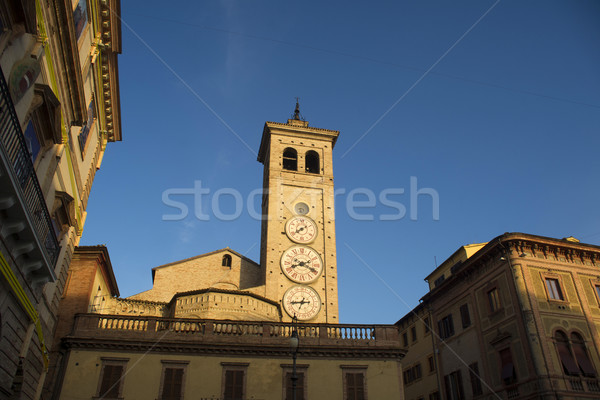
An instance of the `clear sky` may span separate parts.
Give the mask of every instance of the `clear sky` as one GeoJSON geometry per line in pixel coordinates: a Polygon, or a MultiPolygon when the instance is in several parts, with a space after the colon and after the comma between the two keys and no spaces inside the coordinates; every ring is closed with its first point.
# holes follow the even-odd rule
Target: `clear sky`
{"type": "Polygon", "coordinates": [[[463,244],[486,242],[505,232],[521,232],[560,238],[572,235],[587,243],[600,245],[600,2],[594,0],[534,1],[263,1],[190,1],[122,0],[123,53],[119,59],[123,142],[110,143],[93,187],[81,245],[107,244],[122,298],[151,288],[151,267],[229,247],[259,262],[260,223],[248,209],[260,209],[250,194],[262,186],[262,166],[256,158],[265,121],[285,122],[294,111],[295,96],[300,98],[302,116],[313,126],[341,131],[334,153],[339,291],[340,321],[350,323],[393,323],[411,310],[428,290],[423,278],[463,244]],[[164,195],[187,206],[188,216],[163,201],[164,195]],[[191,191],[196,184],[211,191],[194,199],[191,191]],[[362,200],[375,206],[352,208],[362,200]]]}

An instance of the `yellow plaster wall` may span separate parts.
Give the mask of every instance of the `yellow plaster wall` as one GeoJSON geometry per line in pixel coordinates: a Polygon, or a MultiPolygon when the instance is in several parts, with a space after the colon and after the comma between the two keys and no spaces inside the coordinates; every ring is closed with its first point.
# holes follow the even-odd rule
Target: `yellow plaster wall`
{"type": "MultiPolygon", "coordinates": [[[[220,398],[222,394],[222,363],[248,363],[246,382],[246,399],[283,399],[283,365],[291,365],[291,358],[268,358],[264,357],[248,358],[206,356],[174,355],[100,352],[73,350],[70,355],[60,398],[61,400],[91,398],[97,394],[102,365],[102,357],[128,358],[125,377],[123,381],[123,397],[127,399],[158,399],[162,368],[162,360],[188,361],[185,375],[184,398],[188,399],[201,398],[220,398]]],[[[366,386],[369,399],[403,399],[399,378],[399,364],[395,361],[335,360],[321,360],[303,359],[301,354],[298,358],[298,364],[308,365],[306,378],[307,382],[307,397],[313,399],[341,399],[343,391],[342,365],[366,365],[366,386]]]]}

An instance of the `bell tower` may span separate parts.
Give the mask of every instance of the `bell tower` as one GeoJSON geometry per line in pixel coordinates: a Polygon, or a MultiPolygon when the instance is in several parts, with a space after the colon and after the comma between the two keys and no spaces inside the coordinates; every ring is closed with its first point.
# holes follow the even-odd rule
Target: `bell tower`
{"type": "Polygon", "coordinates": [[[264,128],[257,161],[264,165],[263,185],[261,241],[261,265],[264,275],[265,297],[280,302],[284,321],[291,321],[295,315],[298,320],[319,323],[338,323],[337,261],[336,248],[332,151],[340,131],[309,127],[308,121],[302,120],[297,102],[294,114],[286,123],[266,122],[264,128]]]}

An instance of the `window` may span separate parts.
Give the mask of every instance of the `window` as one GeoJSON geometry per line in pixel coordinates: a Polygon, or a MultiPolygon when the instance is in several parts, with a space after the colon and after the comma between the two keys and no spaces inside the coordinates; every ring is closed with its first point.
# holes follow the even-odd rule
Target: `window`
{"type": "Polygon", "coordinates": [[[435,279],[434,283],[434,287],[436,287],[440,285],[445,280],[445,276],[443,273],[441,276],[436,279],[435,279]]]}
{"type": "Polygon", "coordinates": [[[428,357],[429,373],[430,371],[430,373],[435,371],[435,361],[433,355],[432,355],[428,357]]]}
{"type": "Polygon", "coordinates": [[[600,284],[598,284],[594,285],[594,286],[596,294],[598,297],[599,303],[600,301],[600,284]]]}
{"type": "Polygon", "coordinates": [[[223,400],[240,400],[245,398],[245,387],[246,373],[249,363],[228,363],[224,362],[220,364],[223,366],[222,389],[222,396],[223,400]]]}
{"type": "Polygon", "coordinates": [[[565,333],[559,330],[555,333],[555,337],[554,337],[558,354],[560,359],[564,374],[569,375],[579,375],[579,369],[577,365],[573,356],[567,336],[565,333]]]}
{"type": "Polygon", "coordinates": [[[424,326],[424,333],[426,334],[430,332],[430,327],[429,318],[427,317],[423,320],[424,326]]]}
{"type": "Polygon", "coordinates": [[[123,380],[125,369],[128,359],[114,358],[102,358],[102,368],[97,393],[97,398],[108,399],[117,399],[122,397],[123,380]]]}
{"type": "Polygon", "coordinates": [[[404,383],[406,384],[410,384],[415,381],[421,378],[422,376],[422,371],[421,364],[419,363],[417,364],[412,366],[404,370],[403,373],[404,383]]]}
{"type": "Polygon", "coordinates": [[[499,295],[497,288],[495,288],[487,292],[490,311],[491,313],[498,311],[501,307],[499,295]]]}
{"type": "Polygon", "coordinates": [[[306,153],[305,158],[305,166],[306,172],[315,174],[319,174],[320,172],[320,165],[319,154],[315,151],[311,150],[306,153]]]}
{"type": "Polygon", "coordinates": [[[411,338],[412,342],[416,342],[417,340],[417,333],[416,328],[417,327],[413,326],[411,328],[411,338]]]}
{"type": "Polygon", "coordinates": [[[222,261],[222,266],[227,267],[231,267],[232,262],[232,258],[231,255],[227,254],[223,256],[222,261]]]}
{"type": "Polygon", "coordinates": [[[576,361],[579,366],[580,371],[586,376],[596,376],[594,368],[588,354],[585,343],[582,337],[577,333],[571,333],[571,342],[576,361]]]}
{"type": "Polygon", "coordinates": [[[471,321],[469,311],[468,305],[466,304],[465,304],[460,307],[461,320],[462,322],[462,327],[465,328],[469,327],[471,325],[471,321]]]}
{"type": "Polygon", "coordinates": [[[465,398],[463,388],[462,382],[461,371],[457,370],[448,375],[445,376],[444,379],[446,395],[446,400],[461,400],[465,398]]]}
{"type": "Polygon", "coordinates": [[[471,381],[472,395],[474,396],[481,395],[482,393],[482,389],[481,378],[479,374],[478,365],[475,361],[475,363],[469,365],[470,381],[471,381]]]}
{"type": "MultiPolygon", "coordinates": [[[[293,364],[281,364],[283,381],[283,391],[282,395],[284,400],[293,400],[293,383],[292,379],[293,371],[293,364]]],[[[296,400],[304,400],[307,389],[307,374],[308,364],[297,364],[296,367],[297,374],[296,389],[296,400]]]]}
{"type": "Polygon", "coordinates": [[[341,366],[343,374],[343,400],[367,400],[366,375],[366,366],[341,366]]]}
{"type": "Polygon", "coordinates": [[[82,159],[83,159],[87,146],[89,137],[95,120],[95,102],[93,97],[89,104],[87,114],[88,118],[86,124],[82,127],[78,137],[81,156],[82,154],[82,159]]]}
{"type": "Polygon", "coordinates": [[[180,361],[162,360],[163,368],[160,387],[160,400],[179,400],[183,399],[185,370],[188,363],[187,361],[180,361]]]}
{"type": "Polygon", "coordinates": [[[406,332],[405,332],[402,334],[403,346],[407,347],[408,345],[408,337],[406,332]]]}
{"type": "Polygon", "coordinates": [[[499,352],[500,359],[501,363],[501,378],[503,382],[507,385],[511,384],[516,382],[517,378],[515,369],[510,348],[506,348],[499,352]]]}
{"type": "Polygon", "coordinates": [[[288,170],[297,171],[297,152],[295,149],[291,148],[286,148],[283,153],[283,169],[288,170]]]}
{"type": "Polygon", "coordinates": [[[547,278],[545,279],[546,285],[546,287],[549,299],[556,300],[564,300],[563,294],[561,289],[560,286],[559,280],[555,278],[547,278]]]}
{"type": "Polygon", "coordinates": [[[453,323],[452,314],[450,314],[445,317],[442,320],[438,321],[438,326],[440,338],[443,339],[450,337],[455,334],[454,333],[454,328],[453,323]]]}
{"type": "MultiPolygon", "coordinates": [[[[285,389],[286,393],[285,396],[285,400],[290,400],[294,399],[293,392],[293,383],[292,378],[293,372],[285,372],[285,389]]],[[[304,400],[304,378],[305,374],[302,372],[297,372],[296,391],[296,400],[304,400]]]]}

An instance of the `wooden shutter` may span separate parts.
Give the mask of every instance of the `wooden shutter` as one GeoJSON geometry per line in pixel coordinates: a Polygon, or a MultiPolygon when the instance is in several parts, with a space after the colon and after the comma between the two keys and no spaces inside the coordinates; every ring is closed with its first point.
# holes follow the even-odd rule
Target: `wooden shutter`
{"type": "Polygon", "coordinates": [[[225,387],[224,400],[243,400],[243,387],[244,371],[240,370],[227,370],[225,374],[225,387]]]}
{"type": "Polygon", "coordinates": [[[177,400],[181,399],[182,389],[183,376],[183,372],[184,372],[182,368],[165,368],[164,372],[164,376],[162,396],[162,400],[177,400]]]}
{"type": "Polygon", "coordinates": [[[347,400],[364,400],[364,373],[346,373],[346,384],[347,400]]]}
{"type": "Polygon", "coordinates": [[[122,375],[123,369],[123,365],[111,365],[109,364],[104,366],[103,376],[100,391],[100,397],[107,399],[117,399],[119,396],[119,391],[121,383],[120,380],[122,375]]]}

